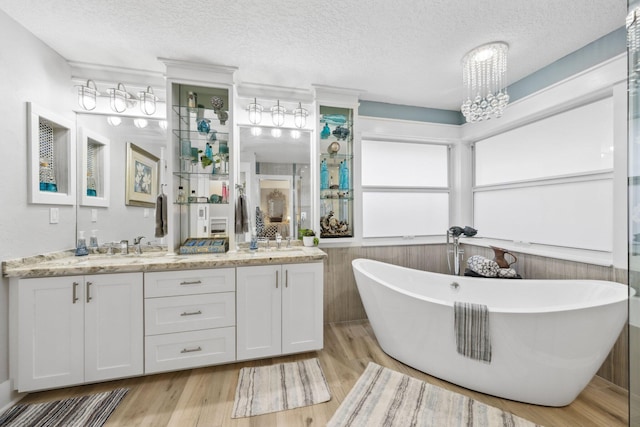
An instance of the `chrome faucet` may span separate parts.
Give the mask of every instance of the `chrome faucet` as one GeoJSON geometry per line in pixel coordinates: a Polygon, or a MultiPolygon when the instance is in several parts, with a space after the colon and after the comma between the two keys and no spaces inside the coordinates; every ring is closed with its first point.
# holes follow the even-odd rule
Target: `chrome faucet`
{"type": "Polygon", "coordinates": [[[146,237],[143,236],[139,236],[134,238],[134,248],[135,254],[139,254],[138,255],[142,254],[141,241],[141,240],[146,237]]]}
{"type": "Polygon", "coordinates": [[[460,265],[464,255],[464,250],[459,245],[459,239],[461,235],[471,237],[477,234],[477,230],[473,229],[472,227],[466,226],[464,228],[457,226],[453,226],[448,229],[446,234],[447,250],[447,260],[449,272],[459,276],[461,271],[460,265]],[[450,255],[453,255],[453,272],[451,268],[450,255]]]}
{"type": "Polygon", "coordinates": [[[282,240],[282,235],[280,233],[276,233],[275,238],[277,249],[280,249],[282,240]]]}

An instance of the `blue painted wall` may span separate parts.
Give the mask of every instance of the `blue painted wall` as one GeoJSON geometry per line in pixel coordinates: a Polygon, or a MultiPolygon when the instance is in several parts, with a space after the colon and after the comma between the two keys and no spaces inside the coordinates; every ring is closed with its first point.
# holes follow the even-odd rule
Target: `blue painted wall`
{"type": "MultiPolygon", "coordinates": [[[[624,26],[616,30],[541,69],[508,86],[511,102],[531,94],[618,55],[626,51],[626,30],[624,26]]],[[[365,116],[458,125],[464,124],[465,120],[460,111],[445,110],[361,100],[358,111],[359,115],[365,116]]]]}

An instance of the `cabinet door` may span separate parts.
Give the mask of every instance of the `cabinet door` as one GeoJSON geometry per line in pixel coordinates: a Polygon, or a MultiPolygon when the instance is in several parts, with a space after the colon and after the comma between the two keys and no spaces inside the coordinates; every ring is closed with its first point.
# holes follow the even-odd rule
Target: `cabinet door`
{"type": "Polygon", "coordinates": [[[284,287],[282,293],[282,350],[284,354],[301,352],[321,349],[323,345],[323,263],[307,263],[303,264],[283,265],[284,281],[284,287]]]}
{"type": "Polygon", "coordinates": [[[143,374],[143,286],[142,273],[123,273],[89,276],[85,276],[85,381],[94,381],[143,374]]]}
{"type": "Polygon", "coordinates": [[[237,356],[238,360],[266,357],[281,354],[281,300],[282,278],[280,265],[270,265],[266,266],[237,267],[237,356]]]}
{"type": "Polygon", "coordinates": [[[81,383],[84,377],[83,366],[83,330],[84,291],[82,277],[54,277],[52,278],[22,279],[17,284],[18,288],[18,370],[17,387],[19,391],[26,391],[49,388],[81,383]]]}

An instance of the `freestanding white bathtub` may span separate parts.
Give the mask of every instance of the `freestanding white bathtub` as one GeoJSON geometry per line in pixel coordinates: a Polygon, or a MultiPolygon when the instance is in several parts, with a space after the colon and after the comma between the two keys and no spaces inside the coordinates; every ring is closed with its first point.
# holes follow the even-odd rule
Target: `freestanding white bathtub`
{"type": "Polygon", "coordinates": [[[357,259],[352,262],[355,279],[368,317],[378,341],[384,351],[394,358],[421,371],[472,390],[517,401],[549,406],[562,406],[570,404],[590,381],[610,351],[626,322],[628,286],[614,282],[587,280],[518,280],[463,277],[421,271],[365,259],[357,259]],[[483,304],[488,307],[492,355],[490,363],[467,358],[457,353],[454,329],[453,301],[483,304]]]}

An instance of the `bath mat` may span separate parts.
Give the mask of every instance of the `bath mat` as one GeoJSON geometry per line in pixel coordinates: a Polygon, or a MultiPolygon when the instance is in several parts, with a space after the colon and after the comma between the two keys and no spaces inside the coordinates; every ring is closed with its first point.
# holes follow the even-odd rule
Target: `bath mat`
{"type": "Polygon", "coordinates": [[[470,398],[380,366],[370,362],[365,371],[339,407],[326,427],[373,427],[377,426],[394,427],[423,426],[525,427],[534,427],[538,425],[497,408],[478,402],[470,398]]]}
{"type": "Polygon", "coordinates": [[[284,363],[263,367],[242,368],[240,371],[233,409],[232,418],[247,417],[301,407],[329,401],[330,395],[328,385],[318,359],[314,358],[297,362],[284,363]]]}
{"type": "Polygon", "coordinates": [[[17,404],[0,415],[0,426],[6,427],[33,426],[98,427],[103,425],[129,390],[122,388],[108,392],[71,398],[57,401],[34,404],[17,404]]]}

